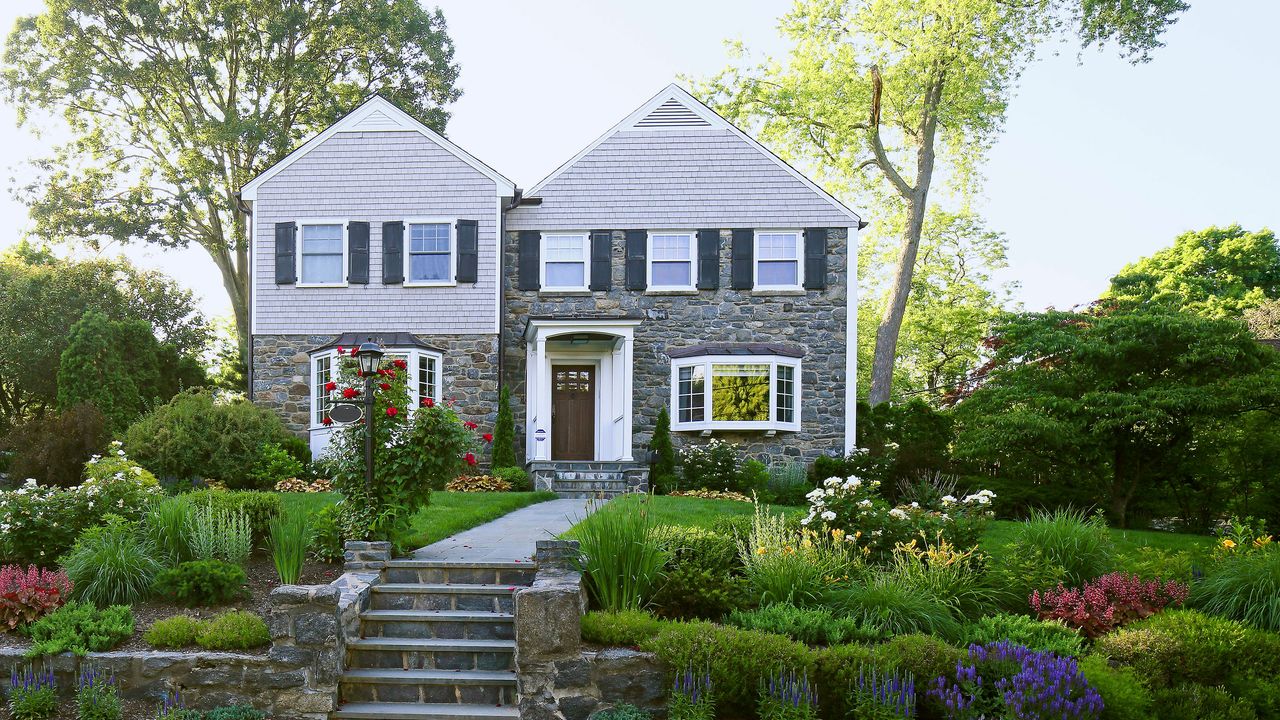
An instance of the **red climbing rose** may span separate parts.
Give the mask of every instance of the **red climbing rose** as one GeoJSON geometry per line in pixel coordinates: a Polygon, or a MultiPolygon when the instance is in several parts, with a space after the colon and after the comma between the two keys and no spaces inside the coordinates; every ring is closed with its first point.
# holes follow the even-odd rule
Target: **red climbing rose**
{"type": "Polygon", "coordinates": [[[384,391],[387,391],[391,389],[391,385],[387,383],[384,382],[379,385],[379,388],[384,391]]]}
{"type": "Polygon", "coordinates": [[[421,404],[425,407],[430,408],[434,406],[434,400],[429,397],[423,398],[423,399],[421,404]]]}
{"type": "Polygon", "coordinates": [[[468,465],[474,466],[477,464],[477,460],[474,454],[470,452],[466,454],[465,459],[468,465]]]}
{"type": "Polygon", "coordinates": [[[492,442],[493,440],[493,435],[490,433],[485,433],[482,437],[485,442],[492,442]]]}
{"type": "Polygon", "coordinates": [[[478,427],[477,423],[471,421],[467,421],[463,423],[467,429],[472,430],[476,429],[478,427]]]}
{"type": "Polygon", "coordinates": [[[389,416],[393,417],[397,415],[399,411],[396,407],[392,406],[387,408],[386,413],[389,416]]]}
{"type": "Polygon", "coordinates": [[[392,362],[396,367],[403,370],[407,368],[407,362],[402,359],[397,359],[392,362]]]}
{"type": "Polygon", "coordinates": [[[335,382],[331,381],[325,384],[324,389],[327,392],[331,392],[335,390],[337,386],[335,382]]]}
{"type": "Polygon", "coordinates": [[[342,394],[343,398],[348,399],[354,398],[358,395],[360,391],[354,388],[347,387],[343,389],[342,394]]]}
{"type": "Polygon", "coordinates": [[[333,424],[332,418],[325,416],[322,420],[322,424],[325,426],[329,426],[333,424]]]}

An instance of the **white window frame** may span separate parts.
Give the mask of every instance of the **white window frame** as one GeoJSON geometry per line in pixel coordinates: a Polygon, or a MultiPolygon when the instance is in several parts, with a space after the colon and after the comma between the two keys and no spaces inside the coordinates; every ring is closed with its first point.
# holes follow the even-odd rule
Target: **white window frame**
{"type": "MultiPolygon", "coordinates": [[[[419,395],[419,379],[420,357],[428,357],[435,361],[437,370],[432,399],[440,403],[443,399],[443,353],[423,348],[402,348],[394,347],[383,349],[386,356],[403,356],[407,365],[407,383],[413,394],[414,401],[408,410],[410,415],[420,406],[422,399],[419,395]]],[[[330,362],[330,380],[336,382],[341,359],[335,348],[312,353],[309,358],[310,368],[310,407],[309,430],[324,430],[342,427],[338,422],[328,426],[316,421],[319,413],[318,371],[319,359],[328,358],[330,362]]]]}
{"type": "Polygon", "coordinates": [[[350,270],[350,261],[348,219],[344,218],[309,218],[295,220],[295,225],[297,229],[296,268],[296,280],[295,287],[304,288],[322,288],[347,287],[350,270]],[[341,227],[342,235],[342,253],[343,257],[341,281],[332,283],[305,282],[303,272],[304,226],[321,226],[323,225],[337,225],[341,227]]]}
{"type": "Polygon", "coordinates": [[[785,431],[799,431],[801,426],[802,376],[802,359],[773,355],[705,355],[672,360],[670,393],[672,429],[676,431],[740,430],[785,431]],[[769,366],[769,421],[718,421],[713,419],[712,391],[714,383],[713,367],[724,364],[765,365],[769,366]],[[681,368],[703,366],[704,377],[703,400],[704,420],[699,422],[681,422],[679,400],[679,373],[681,368]],[[792,367],[793,377],[792,422],[778,422],[778,367],[792,367]]]}
{"type": "Polygon", "coordinates": [[[404,287],[447,287],[456,286],[457,266],[458,256],[456,218],[423,217],[403,218],[404,229],[403,252],[403,265],[404,287]],[[448,227],[450,252],[449,275],[447,280],[418,281],[412,280],[411,269],[412,247],[411,232],[411,226],[417,224],[443,224],[448,227]]]}
{"type": "Polygon", "coordinates": [[[795,228],[785,228],[783,229],[755,229],[753,239],[752,279],[754,290],[773,291],[804,291],[805,252],[803,231],[795,228]],[[761,261],[759,247],[760,238],[761,234],[791,234],[796,236],[796,248],[797,282],[793,285],[764,285],[759,282],[759,268],[761,261]]]}
{"type": "Polygon", "coordinates": [[[590,241],[590,233],[583,231],[544,232],[540,238],[539,257],[539,276],[540,291],[547,292],[588,292],[590,287],[591,260],[590,241]],[[548,254],[547,250],[548,240],[552,238],[575,238],[579,240],[582,250],[583,272],[583,284],[579,286],[548,286],[546,268],[548,261],[548,254]]]}
{"type": "MultiPolygon", "coordinates": [[[[680,230],[656,230],[648,231],[646,250],[646,279],[647,291],[692,291],[696,292],[697,288],[698,259],[696,237],[696,232],[692,230],[680,230]],[[653,241],[655,235],[681,235],[686,237],[689,248],[690,283],[686,285],[658,285],[653,283],[653,266],[654,262],[653,241]]],[[[676,262],[674,261],[659,261],[663,262],[676,262]]]]}

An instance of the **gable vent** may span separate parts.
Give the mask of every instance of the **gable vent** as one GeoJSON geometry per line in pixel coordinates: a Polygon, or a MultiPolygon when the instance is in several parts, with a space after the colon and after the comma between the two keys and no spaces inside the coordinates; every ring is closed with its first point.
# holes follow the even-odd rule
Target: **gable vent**
{"type": "Polygon", "coordinates": [[[360,120],[351,127],[355,130],[376,130],[397,129],[401,127],[400,123],[385,113],[379,110],[375,110],[360,120]]]}
{"type": "Polygon", "coordinates": [[[652,111],[646,116],[635,123],[635,128],[691,127],[709,127],[710,123],[695,113],[676,99],[670,99],[652,111]]]}

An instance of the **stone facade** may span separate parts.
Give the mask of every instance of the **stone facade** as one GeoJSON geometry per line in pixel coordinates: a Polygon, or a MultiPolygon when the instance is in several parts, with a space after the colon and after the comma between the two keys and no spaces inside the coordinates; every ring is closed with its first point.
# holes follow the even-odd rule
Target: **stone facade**
{"type": "MultiPolygon", "coordinates": [[[[646,456],[658,412],[671,402],[671,363],[667,350],[711,342],[736,343],[779,343],[803,347],[801,382],[801,429],[797,432],[780,431],[772,438],[762,432],[714,432],[715,436],[740,446],[747,455],[770,465],[792,461],[809,463],[821,454],[840,453],[844,445],[847,329],[847,228],[829,228],[828,278],[825,289],[788,292],[739,290],[731,289],[731,230],[721,230],[720,289],[675,293],[625,290],[625,232],[614,230],[611,290],[568,294],[518,290],[514,271],[504,278],[506,309],[504,328],[504,378],[517,402],[525,397],[526,365],[525,331],[530,317],[641,319],[635,331],[633,388],[634,420],[633,452],[637,460],[646,456]]],[[[518,233],[507,232],[505,246],[505,267],[518,268],[518,233]]],[[[697,434],[673,432],[675,446],[701,441],[697,434]]],[[[517,438],[524,437],[524,415],[516,410],[517,438]]]]}
{"type": "Polygon", "coordinates": [[[520,716],[526,720],[587,720],[592,713],[622,703],[634,705],[662,717],[666,711],[666,670],[653,655],[626,649],[584,651],[581,640],[581,618],[588,607],[580,573],[571,570],[570,558],[577,553],[578,543],[574,541],[538,541],[536,558],[538,569],[533,585],[518,592],[514,601],[517,645],[516,664],[520,690],[520,716]]]}
{"type": "MultiPolygon", "coordinates": [[[[253,401],[278,413],[289,428],[306,440],[310,426],[311,380],[310,351],[334,342],[336,335],[265,335],[255,334],[252,339],[253,385],[253,401]]],[[[495,421],[498,395],[498,337],[494,335],[415,335],[422,343],[443,353],[442,388],[443,398],[455,400],[459,416],[490,429],[495,421]]]]}

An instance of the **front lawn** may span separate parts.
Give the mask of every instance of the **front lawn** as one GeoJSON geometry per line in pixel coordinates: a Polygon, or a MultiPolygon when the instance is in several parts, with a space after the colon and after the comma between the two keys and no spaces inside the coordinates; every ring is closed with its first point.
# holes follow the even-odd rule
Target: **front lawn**
{"type": "Polygon", "coordinates": [[[277,493],[281,500],[283,512],[288,513],[295,511],[301,511],[312,517],[326,507],[337,503],[342,497],[341,493],[333,492],[303,493],[299,492],[290,492],[288,493],[277,493]]]}
{"type": "MultiPolygon", "coordinates": [[[[656,524],[711,529],[719,518],[739,516],[750,516],[754,511],[753,504],[739,501],[703,499],[692,497],[652,496],[649,507],[656,524]]],[[[786,506],[764,506],[772,512],[782,512],[788,515],[802,516],[806,512],[805,508],[786,506]]]]}
{"type": "MultiPolygon", "coordinates": [[[[1118,555],[1132,555],[1137,553],[1139,549],[1147,547],[1167,552],[1188,552],[1194,555],[1210,552],[1214,543],[1214,538],[1205,535],[1159,531],[1127,530],[1111,528],[1110,534],[1118,555]]],[[[991,522],[979,543],[979,547],[990,554],[996,563],[1003,556],[1006,548],[1013,540],[1021,521],[996,520],[991,522]]]]}
{"type": "Polygon", "coordinates": [[[433,492],[429,504],[411,519],[410,528],[399,540],[399,545],[406,548],[418,548],[438,541],[460,532],[493,520],[523,507],[558,498],[552,492],[510,492],[488,493],[433,492]]]}

